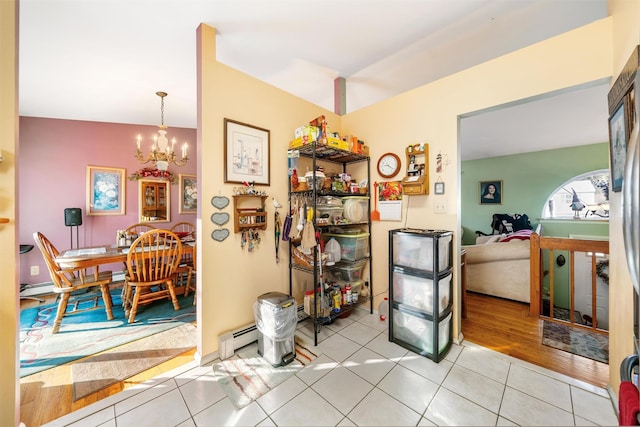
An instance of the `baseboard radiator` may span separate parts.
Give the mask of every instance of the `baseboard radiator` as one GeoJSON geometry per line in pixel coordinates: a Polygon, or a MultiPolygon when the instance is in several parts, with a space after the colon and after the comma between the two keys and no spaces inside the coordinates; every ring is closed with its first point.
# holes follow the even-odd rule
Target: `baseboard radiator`
{"type": "Polygon", "coordinates": [[[235,350],[252,343],[258,340],[258,331],[255,323],[253,323],[230,332],[225,333],[219,336],[219,356],[222,361],[234,355],[235,350]]]}

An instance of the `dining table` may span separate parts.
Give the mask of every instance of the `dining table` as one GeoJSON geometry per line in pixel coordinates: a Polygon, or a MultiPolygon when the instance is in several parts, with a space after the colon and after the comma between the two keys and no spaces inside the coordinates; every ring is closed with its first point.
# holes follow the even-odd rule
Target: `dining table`
{"type": "MultiPolygon", "coordinates": [[[[119,246],[115,245],[101,245],[88,247],[72,248],[63,251],[55,258],[55,262],[63,269],[70,268],[78,269],[99,268],[100,265],[112,264],[121,262],[126,264],[127,260],[127,256],[130,246],[119,246]]],[[[182,249],[184,254],[192,253],[195,249],[195,240],[182,241],[182,249]]],[[[176,287],[176,294],[184,294],[184,286],[176,287]]]]}
{"type": "MultiPolygon", "coordinates": [[[[100,265],[116,263],[121,262],[126,263],[129,250],[129,246],[124,247],[115,245],[102,245],[90,247],[73,248],[62,251],[54,260],[62,268],[89,268],[96,267],[100,265]]],[[[195,247],[195,241],[183,241],[182,244],[183,253],[192,253],[195,247]]]]}

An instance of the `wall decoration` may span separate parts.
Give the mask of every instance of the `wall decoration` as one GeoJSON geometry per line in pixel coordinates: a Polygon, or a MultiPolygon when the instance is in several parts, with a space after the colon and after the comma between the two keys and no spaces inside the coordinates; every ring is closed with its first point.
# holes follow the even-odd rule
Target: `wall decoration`
{"type": "Polygon", "coordinates": [[[147,178],[158,178],[168,180],[172,184],[176,184],[175,176],[173,173],[167,170],[163,170],[148,168],[143,168],[128,176],[128,180],[132,181],[147,178]]]}
{"type": "Polygon", "coordinates": [[[230,201],[226,196],[214,196],[211,200],[211,204],[218,209],[222,209],[229,205],[230,201]]]}
{"type": "Polygon", "coordinates": [[[629,136],[629,119],[627,115],[628,110],[627,106],[628,100],[624,99],[617,109],[609,119],[610,151],[610,157],[611,171],[610,173],[611,187],[612,192],[621,192],[626,158],[626,153],[629,136]]]}
{"type": "Polygon", "coordinates": [[[117,168],[93,166],[87,166],[86,181],[87,192],[86,197],[86,209],[87,215],[93,216],[98,215],[125,215],[125,194],[126,190],[125,181],[126,170],[123,168],[117,168]]]}
{"type": "Polygon", "coordinates": [[[219,226],[221,226],[225,224],[229,221],[230,217],[229,213],[223,212],[215,212],[217,213],[213,213],[211,217],[211,221],[215,224],[219,226]]]}
{"type": "Polygon", "coordinates": [[[179,214],[197,213],[198,194],[197,185],[197,179],[196,175],[180,174],[179,177],[179,214]]]}
{"type": "Polygon", "coordinates": [[[436,182],[434,185],[434,194],[439,195],[441,195],[445,194],[445,183],[443,182],[436,182]]]}
{"type": "Polygon", "coordinates": [[[216,229],[218,230],[214,230],[211,234],[212,239],[218,242],[221,242],[225,240],[230,234],[229,230],[227,229],[216,229]]]}
{"type": "Polygon", "coordinates": [[[480,181],[480,204],[502,204],[503,196],[503,183],[500,179],[495,181],[480,181]]]}
{"type": "Polygon", "coordinates": [[[270,131],[257,127],[224,118],[224,178],[226,183],[246,183],[250,182],[256,185],[270,185],[270,131]]]}

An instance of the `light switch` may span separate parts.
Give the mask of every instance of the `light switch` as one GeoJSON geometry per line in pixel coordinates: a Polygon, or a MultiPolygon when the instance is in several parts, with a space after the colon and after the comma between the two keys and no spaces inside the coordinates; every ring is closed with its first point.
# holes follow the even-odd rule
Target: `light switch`
{"type": "Polygon", "coordinates": [[[437,213],[444,214],[446,210],[445,203],[442,201],[437,201],[435,204],[435,213],[437,213]]]}

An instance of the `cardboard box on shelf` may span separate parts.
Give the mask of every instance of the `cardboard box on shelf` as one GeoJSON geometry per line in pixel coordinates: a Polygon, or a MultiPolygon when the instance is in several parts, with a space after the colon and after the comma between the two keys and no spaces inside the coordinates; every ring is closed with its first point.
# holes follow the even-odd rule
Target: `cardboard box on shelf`
{"type": "Polygon", "coordinates": [[[305,125],[300,127],[295,130],[295,138],[301,138],[306,136],[308,138],[312,141],[316,140],[319,134],[319,128],[315,126],[307,125],[305,125]]]}
{"type": "Polygon", "coordinates": [[[331,147],[340,149],[341,150],[349,151],[349,146],[347,142],[335,137],[328,137],[327,140],[327,145],[331,147]]]}

